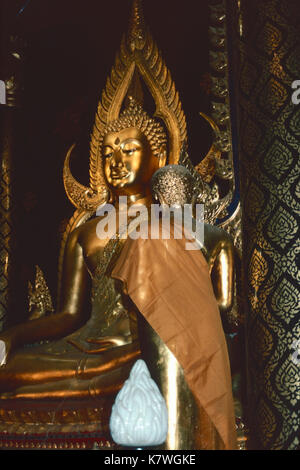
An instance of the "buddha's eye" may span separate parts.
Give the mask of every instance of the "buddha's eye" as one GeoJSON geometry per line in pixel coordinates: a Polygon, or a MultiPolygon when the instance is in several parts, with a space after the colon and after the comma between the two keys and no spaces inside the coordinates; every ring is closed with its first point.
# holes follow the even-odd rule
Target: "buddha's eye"
{"type": "Polygon", "coordinates": [[[111,153],[107,153],[102,156],[106,159],[107,158],[111,158],[113,154],[113,152],[109,152],[111,153]]]}
{"type": "Polygon", "coordinates": [[[125,154],[130,156],[134,154],[133,153],[137,151],[137,149],[135,148],[132,149],[124,150],[123,151],[125,154]]]}

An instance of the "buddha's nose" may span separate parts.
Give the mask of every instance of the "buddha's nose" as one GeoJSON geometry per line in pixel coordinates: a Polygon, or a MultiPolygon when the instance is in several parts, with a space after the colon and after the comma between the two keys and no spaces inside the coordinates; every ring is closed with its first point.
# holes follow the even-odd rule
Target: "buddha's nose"
{"type": "Polygon", "coordinates": [[[114,168],[118,167],[122,167],[123,165],[122,154],[121,149],[116,149],[113,154],[113,156],[111,160],[111,166],[114,168]]]}

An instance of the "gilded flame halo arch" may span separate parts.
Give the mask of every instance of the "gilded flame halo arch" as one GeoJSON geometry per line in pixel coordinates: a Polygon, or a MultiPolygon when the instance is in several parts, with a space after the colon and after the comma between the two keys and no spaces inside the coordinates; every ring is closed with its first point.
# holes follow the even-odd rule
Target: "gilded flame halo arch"
{"type": "Polygon", "coordinates": [[[65,189],[68,197],[72,204],[78,209],[93,211],[102,203],[107,200],[108,194],[104,179],[101,161],[102,136],[109,123],[118,119],[120,114],[122,105],[127,94],[136,70],[144,81],[154,100],[156,108],[154,116],[161,119],[165,125],[168,136],[168,164],[175,164],[179,163],[180,153],[187,139],[186,120],[175,84],[158,48],[144,22],[141,0],[134,0],[133,4],[128,33],[122,37],[120,49],[116,56],[115,63],[108,78],[99,103],[91,136],[90,147],[90,187],[88,188],[78,183],[72,175],[70,169],[70,158],[74,145],[69,149],[65,161],[63,175],[65,189]]]}

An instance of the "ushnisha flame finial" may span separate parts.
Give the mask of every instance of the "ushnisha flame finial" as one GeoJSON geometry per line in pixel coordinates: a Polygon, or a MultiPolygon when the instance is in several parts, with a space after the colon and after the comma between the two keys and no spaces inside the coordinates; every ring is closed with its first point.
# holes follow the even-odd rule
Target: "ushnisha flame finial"
{"type": "Polygon", "coordinates": [[[138,75],[148,88],[154,100],[156,107],[154,117],[158,117],[164,122],[168,137],[168,164],[178,164],[181,150],[187,139],[185,114],[182,109],[181,103],[169,70],[163,60],[158,48],[145,24],[141,0],[133,0],[132,11],[130,19],[128,33],[123,37],[120,48],[110,75],[107,80],[106,85],[97,109],[90,145],[90,188],[84,187],[75,181],[70,172],[69,164],[70,150],[68,153],[64,169],[64,182],[67,195],[70,200],[78,209],[89,210],[96,209],[108,195],[103,174],[102,161],[102,149],[103,137],[111,122],[118,120],[132,80],[138,75]]]}

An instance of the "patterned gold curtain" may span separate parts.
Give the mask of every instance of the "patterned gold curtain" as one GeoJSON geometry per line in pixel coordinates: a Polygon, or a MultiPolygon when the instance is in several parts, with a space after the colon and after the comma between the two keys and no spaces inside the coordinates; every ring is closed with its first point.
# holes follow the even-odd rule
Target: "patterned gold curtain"
{"type": "Polygon", "coordinates": [[[297,351],[300,334],[299,251],[300,166],[299,162],[300,140],[300,106],[292,103],[292,82],[300,78],[299,3],[293,0],[254,0],[238,2],[241,7],[240,35],[241,43],[241,61],[239,82],[241,179],[242,183],[244,268],[248,316],[247,325],[249,413],[252,447],[263,449],[299,449],[300,429],[300,356],[297,351]]]}

